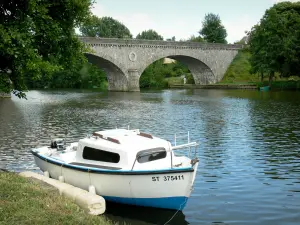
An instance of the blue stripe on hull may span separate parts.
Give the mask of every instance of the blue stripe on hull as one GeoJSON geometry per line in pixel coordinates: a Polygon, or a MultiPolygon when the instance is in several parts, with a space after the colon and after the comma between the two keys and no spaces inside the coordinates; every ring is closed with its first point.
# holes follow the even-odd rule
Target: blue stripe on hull
{"type": "Polygon", "coordinates": [[[153,198],[131,198],[119,197],[107,196],[103,196],[103,197],[106,201],[110,201],[119,203],[124,204],[135,205],[149,207],[161,208],[179,210],[183,210],[187,202],[188,198],[184,196],[178,197],[173,197],[153,198]]]}

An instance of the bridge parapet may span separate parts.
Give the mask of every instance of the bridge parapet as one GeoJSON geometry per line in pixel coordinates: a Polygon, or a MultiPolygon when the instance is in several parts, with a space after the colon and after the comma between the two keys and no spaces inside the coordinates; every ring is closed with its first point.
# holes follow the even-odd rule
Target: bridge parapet
{"type": "Polygon", "coordinates": [[[107,38],[87,37],[79,36],[80,40],[88,45],[92,46],[115,47],[115,46],[120,47],[128,47],[151,48],[158,48],[191,49],[212,49],[237,50],[245,48],[240,44],[229,44],[211,43],[189,42],[162,41],[158,40],[152,40],[130,39],[107,38]]]}

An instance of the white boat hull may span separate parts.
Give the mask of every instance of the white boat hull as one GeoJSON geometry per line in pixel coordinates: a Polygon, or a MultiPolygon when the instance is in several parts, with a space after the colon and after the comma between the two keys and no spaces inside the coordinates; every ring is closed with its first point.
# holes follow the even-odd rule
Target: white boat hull
{"type": "Polygon", "coordinates": [[[59,176],[64,176],[64,182],[83,189],[88,190],[90,185],[94,186],[96,190],[96,194],[103,196],[108,201],[112,201],[120,203],[151,207],[181,210],[184,208],[191,193],[198,165],[197,162],[193,167],[187,168],[151,171],[138,171],[106,170],[88,167],[72,165],[59,161],[47,159],[37,153],[33,153],[37,166],[43,171],[48,171],[51,177],[55,179],[59,179],[59,176]]]}

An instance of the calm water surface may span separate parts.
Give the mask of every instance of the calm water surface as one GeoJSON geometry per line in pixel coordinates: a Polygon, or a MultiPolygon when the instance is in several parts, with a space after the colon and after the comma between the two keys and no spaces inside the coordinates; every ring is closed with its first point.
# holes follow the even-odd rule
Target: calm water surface
{"type": "MultiPolygon", "coordinates": [[[[98,93],[78,91],[31,91],[27,93],[28,100],[21,100],[15,97],[11,99],[0,99],[0,167],[13,171],[33,170],[39,172],[28,149],[41,145],[49,145],[51,137],[63,137],[67,131],[67,142],[74,141],[96,130],[106,128],[130,126],[172,140],[174,133],[190,131],[193,140],[201,143],[198,149],[200,162],[194,189],[185,209],[177,214],[168,224],[269,224],[300,225],[300,92],[265,92],[237,90],[166,90],[164,91],[149,91],[138,93],[98,93]]],[[[106,216],[115,221],[126,221],[130,224],[164,224],[174,215],[173,211],[108,204],[106,216]]]]}

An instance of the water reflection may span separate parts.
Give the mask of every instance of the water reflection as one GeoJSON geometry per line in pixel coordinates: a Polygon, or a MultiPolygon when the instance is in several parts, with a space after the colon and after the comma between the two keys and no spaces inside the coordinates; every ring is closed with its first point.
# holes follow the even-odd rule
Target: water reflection
{"type": "Polygon", "coordinates": [[[107,202],[106,217],[111,220],[119,222],[122,217],[122,223],[126,224],[139,225],[145,224],[166,225],[164,224],[173,225],[184,225],[189,224],[185,219],[185,217],[182,211],[177,212],[173,210],[160,209],[147,207],[139,207],[127,205],[117,204],[118,203],[107,202]]]}

